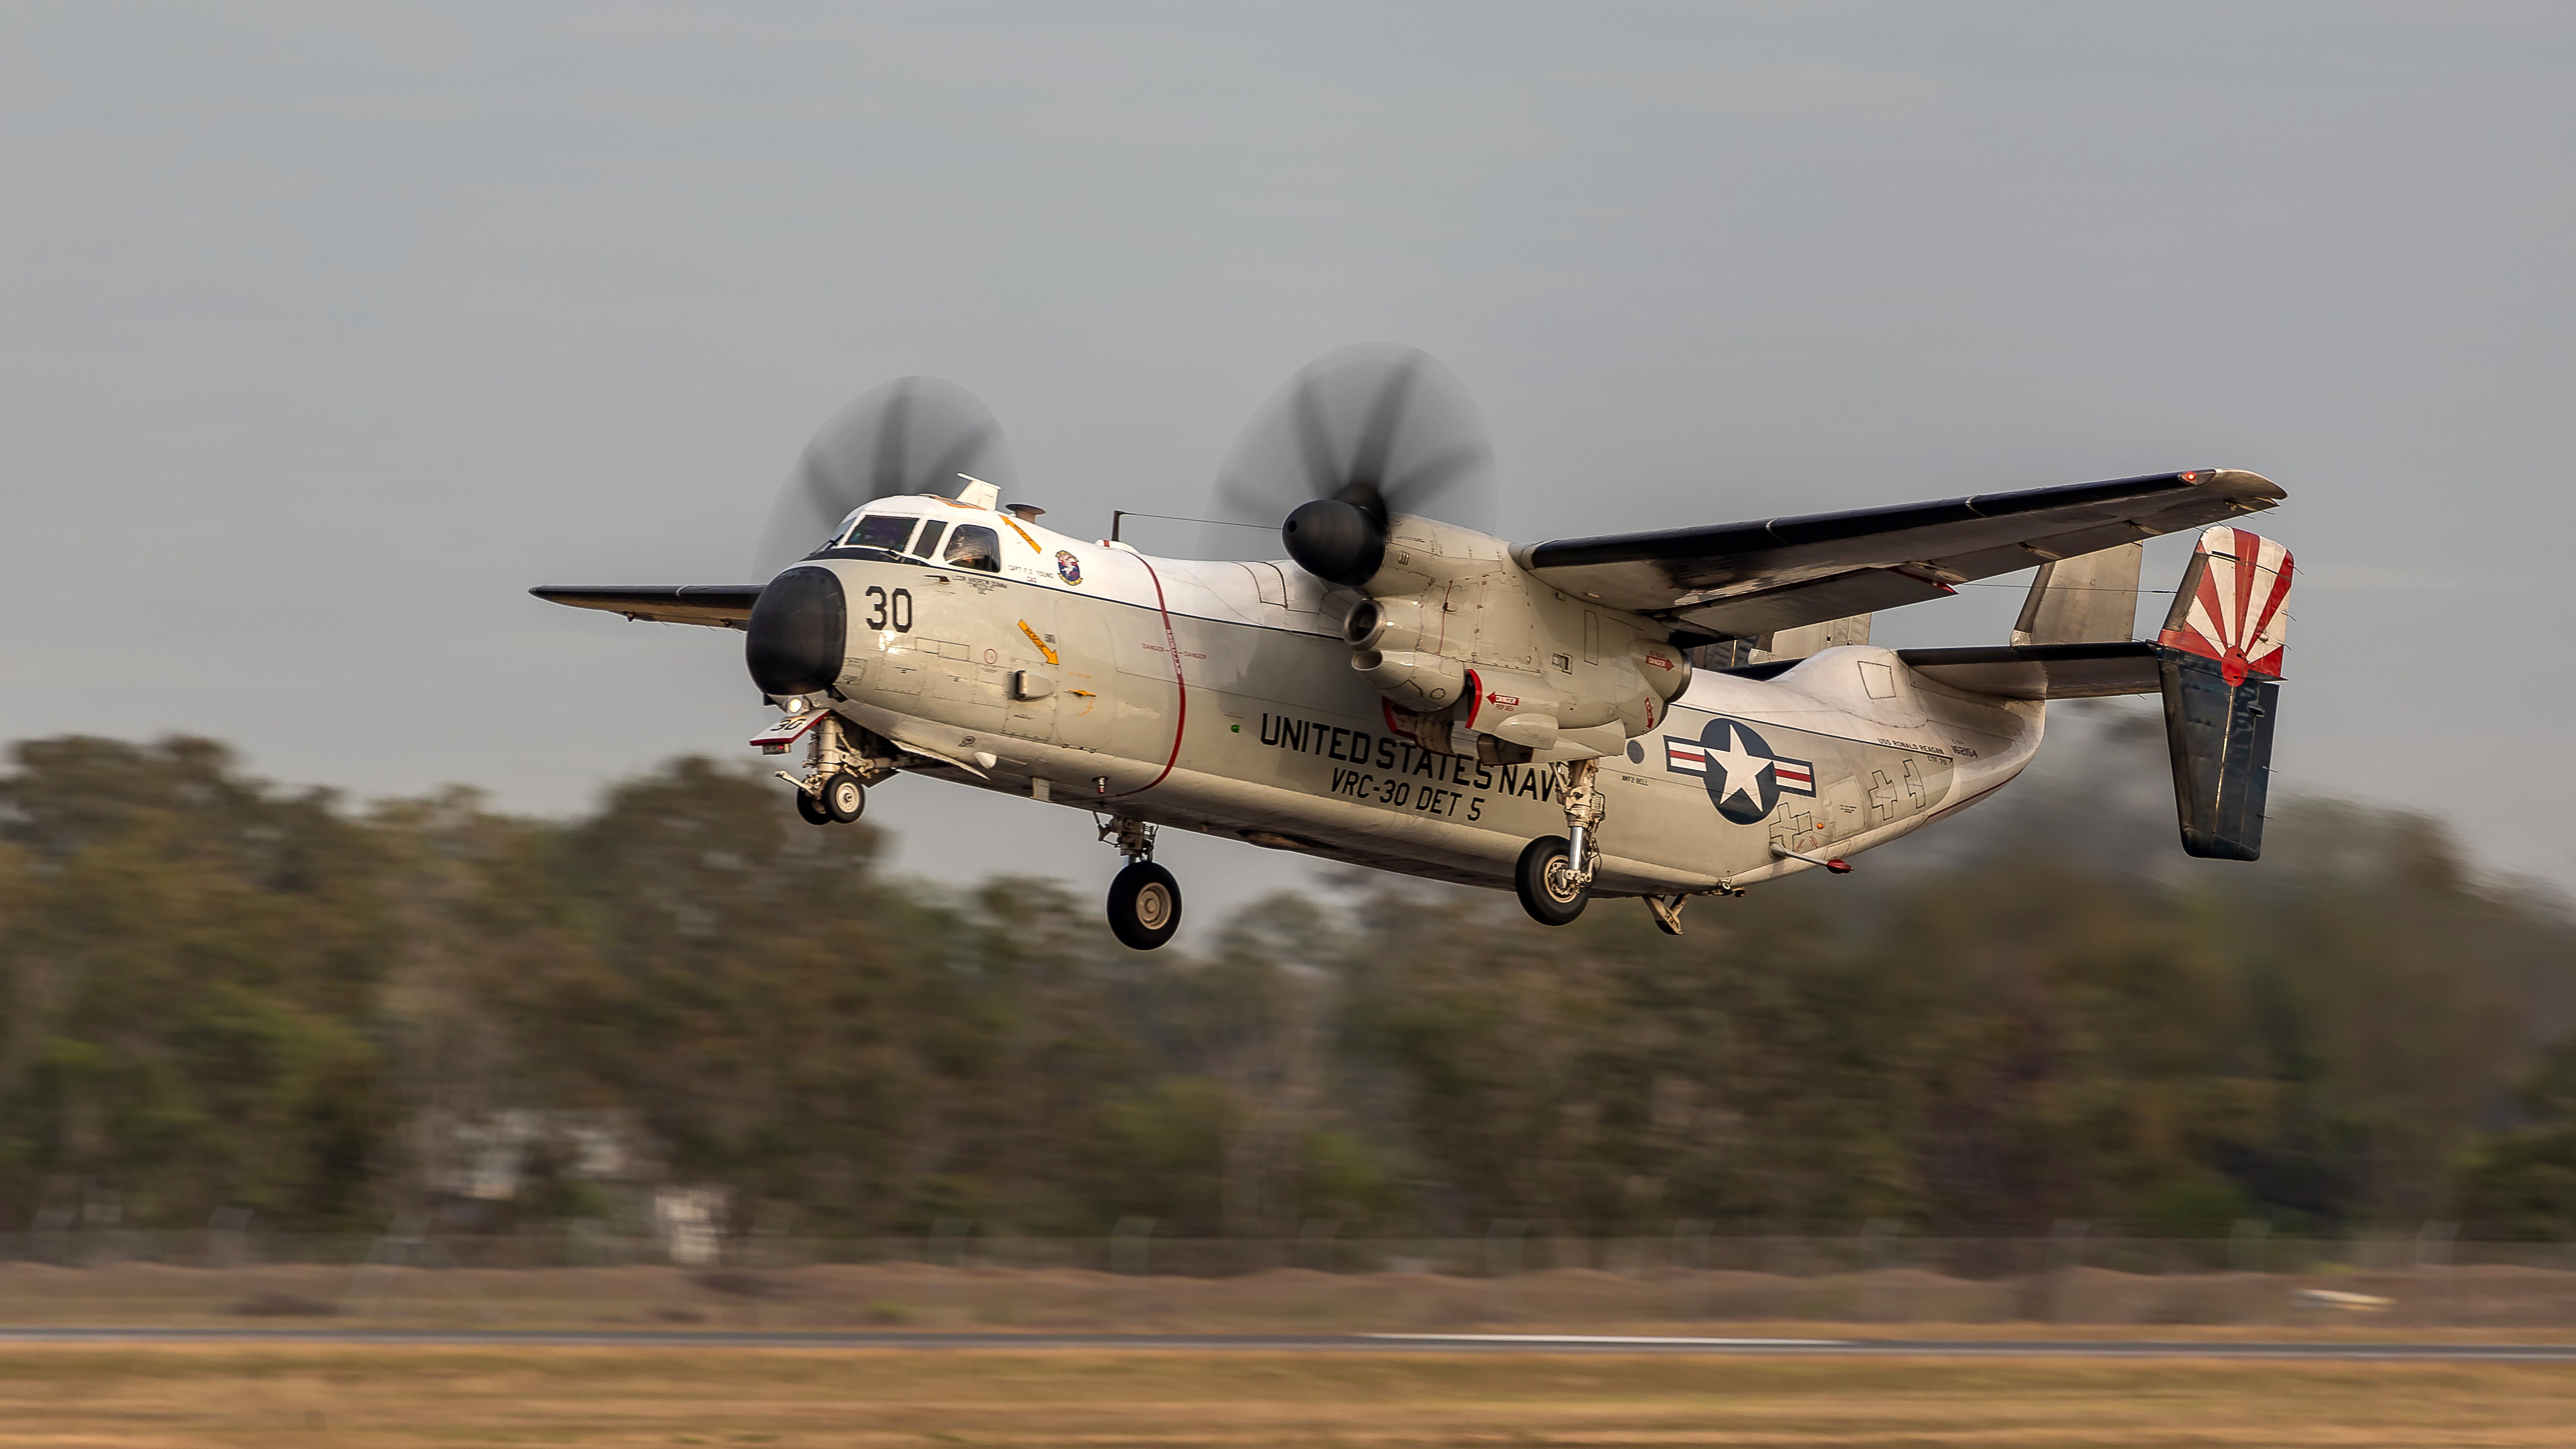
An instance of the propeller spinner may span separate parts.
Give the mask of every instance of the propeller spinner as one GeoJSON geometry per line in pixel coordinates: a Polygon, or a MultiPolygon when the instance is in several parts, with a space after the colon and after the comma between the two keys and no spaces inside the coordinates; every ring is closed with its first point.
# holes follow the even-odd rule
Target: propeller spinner
{"type": "Polygon", "coordinates": [[[1355,587],[1379,571],[1392,514],[1438,514],[1448,521],[1482,528],[1491,510],[1491,451],[1481,414],[1461,383],[1445,367],[1416,349],[1372,343],[1341,350],[1311,363],[1266,403],[1240,438],[1221,472],[1217,495],[1227,511],[1251,517],[1286,515],[1282,536],[1289,554],[1303,569],[1332,583],[1355,587]]]}

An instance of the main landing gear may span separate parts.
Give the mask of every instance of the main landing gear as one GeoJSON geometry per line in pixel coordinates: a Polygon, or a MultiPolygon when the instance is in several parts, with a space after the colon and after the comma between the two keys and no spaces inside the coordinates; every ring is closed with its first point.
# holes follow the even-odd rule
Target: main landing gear
{"type": "MultiPolygon", "coordinates": [[[[1602,859],[1600,836],[1602,817],[1610,813],[1595,782],[1600,761],[1579,758],[1574,764],[1557,764],[1556,777],[1559,798],[1566,803],[1566,834],[1539,837],[1520,849],[1520,864],[1512,868],[1512,886],[1520,895],[1520,908],[1542,927],[1565,927],[1592,902],[1592,872],[1602,859]]],[[[1654,928],[1672,938],[1682,933],[1682,906],[1688,896],[1646,896],[1646,911],[1654,915],[1654,928]]]]}
{"type": "Polygon", "coordinates": [[[1515,871],[1515,889],[1526,912],[1537,922],[1554,927],[1569,924],[1581,915],[1589,901],[1590,882],[1571,867],[1571,845],[1567,837],[1551,835],[1532,840],[1521,853],[1515,871]]]}
{"type": "Polygon", "coordinates": [[[889,772],[881,763],[866,759],[849,746],[846,727],[838,717],[826,714],[807,731],[809,773],[801,778],[782,771],[778,775],[796,788],[795,805],[799,816],[814,826],[856,822],[865,811],[867,785],[889,772]]]}
{"type": "Polygon", "coordinates": [[[1124,945],[1139,951],[1155,950],[1168,942],[1176,931],[1183,911],[1180,891],[1173,873],[1152,861],[1155,827],[1131,817],[1117,817],[1099,826],[1101,839],[1112,842],[1129,861],[1112,881],[1107,900],[1107,917],[1113,933],[1124,945]]]}
{"type": "MultiPolygon", "coordinates": [[[[1556,766],[1561,798],[1565,803],[1568,834],[1534,839],[1521,852],[1515,870],[1515,889],[1526,912],[1543,925],[1563,926],[1579,918],[1588,903],[1599,856],[1598,835],[1607,807],[1596,785],[1597,762],[1589,759],[1556,766]]],[[[1671,936],[1682,936],[1681,915],[1686,895],[1643,896],[1658,931],[1671,936]]]]}
{"type": "Polygon", "coordinates": [[[1597,835],[1607,810],[1596,784],[1597,761],[1587,759],[1555,765],[1568,828],[1566,836],[1544,836],[1530,842],[1522,851],[1515,869],[1515,888],[1526,913],[1542,924],[1561,927],[1579,918],[1588,903],[1599,854],[1597,835]]]}

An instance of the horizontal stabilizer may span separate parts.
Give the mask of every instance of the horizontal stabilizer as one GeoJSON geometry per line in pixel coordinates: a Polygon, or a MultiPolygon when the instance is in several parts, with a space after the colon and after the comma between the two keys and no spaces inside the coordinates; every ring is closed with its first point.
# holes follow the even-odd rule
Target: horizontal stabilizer
{"type": "Polygon", "coordinates": [[[628,619],[742,629],[762,591],[762,585],[698,586],[541,586],[529,590],[535,597],[568,606],[622,613],[628,619]]]}
{"type": "Polygon", "coordinates": [[[2006,698],[2039,700],[2099,697],[2156,693],[2161,688],[2156,646],[2145,642],[2119,642],[1910,649],[1896,651],[1908,668],[1930,682],[1965,691],[2006,698]]]}

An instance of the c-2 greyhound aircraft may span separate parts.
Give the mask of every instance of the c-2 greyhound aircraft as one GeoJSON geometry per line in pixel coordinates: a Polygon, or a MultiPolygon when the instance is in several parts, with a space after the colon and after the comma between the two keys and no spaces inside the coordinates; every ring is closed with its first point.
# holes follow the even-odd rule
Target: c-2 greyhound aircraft
{"type": "Polygon", "coordinates": [[[1178,883],[1154,858],[1157,828],[1230,836],[1274,849],[1517,893],[1533,919],[1563,926],[1595,896],[1637,896],[1676,935],[1685,902],[1816,868],[1844,872],[1851,857],[1965,808],[2009,783],[2035,756],[2050,699],[2161,693],[2184,850],[2197,857],[2258,858],[2293,563],[2281,545],[2231,525],[2285,495],[2250,471],[2201,469],[1861,510],[1518,545],[1431,513],[1469,510],[1488,456],[1471,402],[1439,366],[1411,350],[1351,349],[1306,368],[1258,415],[1219,478],[1226,506],[1283,522],[1284,561],[1177,560],[1049,528],[1033,505],[1003,501],[1010,460],[989,414],[953,386],[909,378],[863,396],[829,421],[808,447],[770,524],[770,554],[788,564],[762,585],[536,587],[538,598],[648,620],[741,629],[752,681],[784,714],[751,742],[774,755],[803,742],[807,768],[788,779],[801,816],[819,827],[860,818],[869,786],[901,771],[1081,809],[1127,859],[1107,899],[1113,932],[1140,951],[1166,943],[1182,916],[1178,883]],[[2037,566],[2010,643],[1891,651],[1868,643],[1870,614],[2037,566]],[[2142,538],[2204,528],[2161,632],[2133,641],[2142,538]]]}

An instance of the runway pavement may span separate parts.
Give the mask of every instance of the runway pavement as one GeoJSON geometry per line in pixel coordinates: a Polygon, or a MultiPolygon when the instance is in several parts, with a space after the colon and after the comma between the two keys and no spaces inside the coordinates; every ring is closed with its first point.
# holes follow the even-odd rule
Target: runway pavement
{"type": "Polygon", "coordinates": [[[254,1344],[591,1347],[963,1350],[1439,1352],[1851,1356],[2178,1358],[2576,1362],[2576,1345],[2454,1342],[1986,1340],[1421,1333],[1314,1335],[983,1333],[635,1330],[420,1330],[316,1327],[95,1327],[0,1327],[0,1348],[10,1344],[254,1344]]]}

